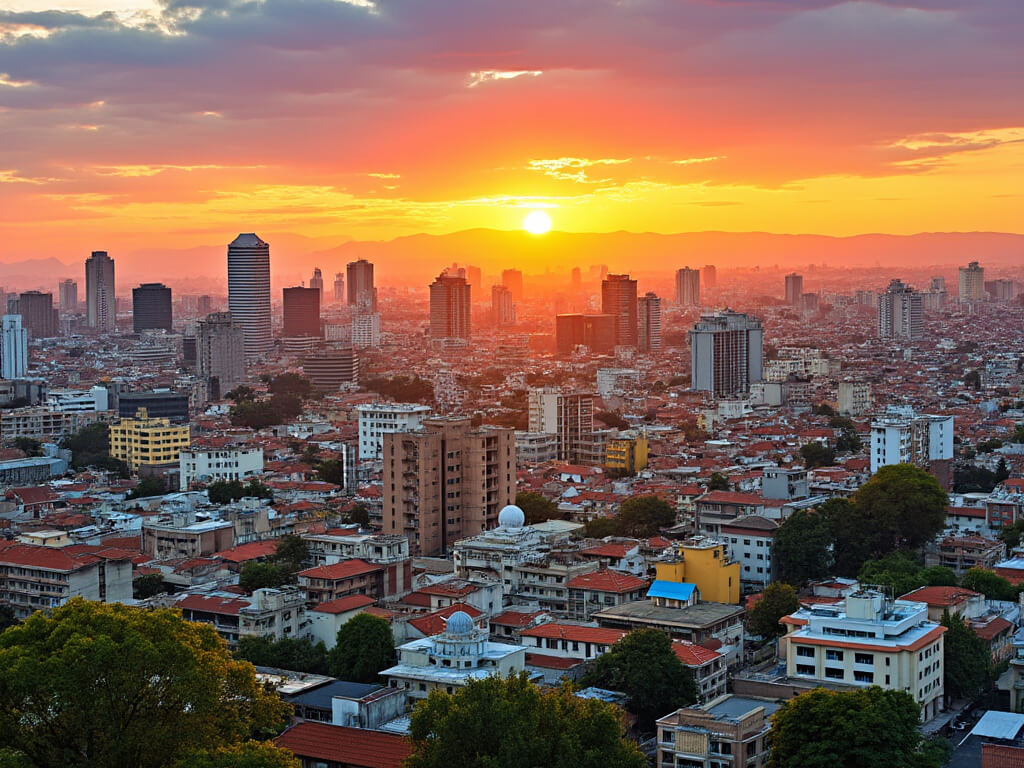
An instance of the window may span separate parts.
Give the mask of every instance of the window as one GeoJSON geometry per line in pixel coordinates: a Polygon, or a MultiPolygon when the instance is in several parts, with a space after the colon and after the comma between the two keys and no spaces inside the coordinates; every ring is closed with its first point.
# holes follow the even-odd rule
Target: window
{"type": "Polygon", "coordinates": [[[862,671],[854,671],[854,677],[855,681],[862,683],[866,683],[870,684],[874,682],[874,674],[870,672],[862,671]]]}
{"type": "Polygon", "coordinates": [[[841,680],[845,678],[845,673],[843,669],[833,668],[826,668],[824,674],[827,679],[841,680]]]}
{"type": "Polygon", "coordinates": [[[855,663],[860,664],[873,664],[873,654],[867,653],[855,653],[855,663]]]}
{"type": "Polygon", "coordinates": [[[814,657],[815,653],[814,649],[810,647],[806,646],[796,646],[796,655],[803,657],[814,657]]]}
{"type": "Polygon", "coordinates": [[[797,665],[796,670],[797,674],[802,675],[809,675],[813,676],[815,672],[814,666],[810,665],[797,665]]]}
{"type": "Polygon", "coordinates": [[[840,661],[840,662],[844,660],[844,652],[839,650],[827,649],[826,652],[826,660],[835,661],[840,661]]]}

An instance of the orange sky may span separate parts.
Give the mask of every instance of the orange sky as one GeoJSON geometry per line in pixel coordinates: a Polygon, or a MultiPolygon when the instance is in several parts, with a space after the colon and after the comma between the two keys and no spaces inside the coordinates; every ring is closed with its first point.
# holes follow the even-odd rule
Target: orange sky
{"type": "Polygon", "coordinates": [[[1019,53],[1024,7],[1018,0],[932,0],[838,3],[827,0],[393,0],[267,0],[257,3],[205,0],[146,5],[132,0],[63,2],[12,1],[0,13],[0,227],[4,233],[4,261],[46,255],[74,261],[93,248],[188,247],[226,242],[238,231],[290,232],[311,238],[322,248],[350,239],[383,239],[419,232],[441,233],[476,227],[517,228],[528,211],[544,207],[558,229],[573,231],[762,231],[837,234],[980,230],[1024,233],[1024,59],[1019,53]]]}

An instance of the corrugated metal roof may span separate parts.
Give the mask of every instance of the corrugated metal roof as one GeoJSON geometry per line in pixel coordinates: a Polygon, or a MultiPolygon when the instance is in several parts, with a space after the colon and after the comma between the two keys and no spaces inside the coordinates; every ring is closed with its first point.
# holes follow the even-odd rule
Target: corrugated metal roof
{"type": "Polygon", "coordinates": [[[662,598],[686,601],[691,600],[695,588],[695,584],[671,582],[664,580],[655,580],[646,594],[648,598],[662,598]]]}

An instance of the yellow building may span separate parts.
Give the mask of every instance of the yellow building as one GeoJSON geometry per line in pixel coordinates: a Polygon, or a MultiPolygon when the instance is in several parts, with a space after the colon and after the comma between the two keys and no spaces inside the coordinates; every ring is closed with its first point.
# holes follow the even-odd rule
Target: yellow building
{"type": "Polygon", "coordinates": [[[707,538],[699,537],[678,543],[672,556],[656,563],[656,579],[660,581],[694,584],[699,591],[701,599],[708,602],[735,604],[740,601],[740,563],[730,560],[724,544],[707,538]]]}
{"type": "Polygon", "coordinates": [[[118,423],[110,425],[110,453],[112,457],[125,461],[134,473],[142,466],[154,466],[177,463],[180,451],[190,446],[190,430],[188,426],[171,425],[168,418],[149,418],[146,408],[138,408],[135,418],[123,418],[118,423]]]}
{"type": "Polygon", "coordinates": [[[646,468],[648,461],[648,440],[643,434],[632,437],[620,437],[608,441],[606,445],[606,452],[605,467],[610,470],[617,471],[629,475],[633,475],[646,468]]]}

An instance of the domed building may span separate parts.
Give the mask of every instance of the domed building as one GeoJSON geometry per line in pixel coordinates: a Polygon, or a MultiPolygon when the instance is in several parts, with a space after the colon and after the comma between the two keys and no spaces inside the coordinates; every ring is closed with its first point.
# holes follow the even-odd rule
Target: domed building
{"type": "Polygon", "coordinates": [[[406,643],[398,647],[398,664],[380,673],[390,686],[405,690],[411,699],[426,698],[433,689],[453,693],[472,679],[479,679],[492,675],[506,676],[511,672],[519,672],[525,670],[526,646],[490,642],[485,632],[477,628],[470,616],[462,611],[456,611],[448,617],[444,631],[439,634],[406,643]]]}

